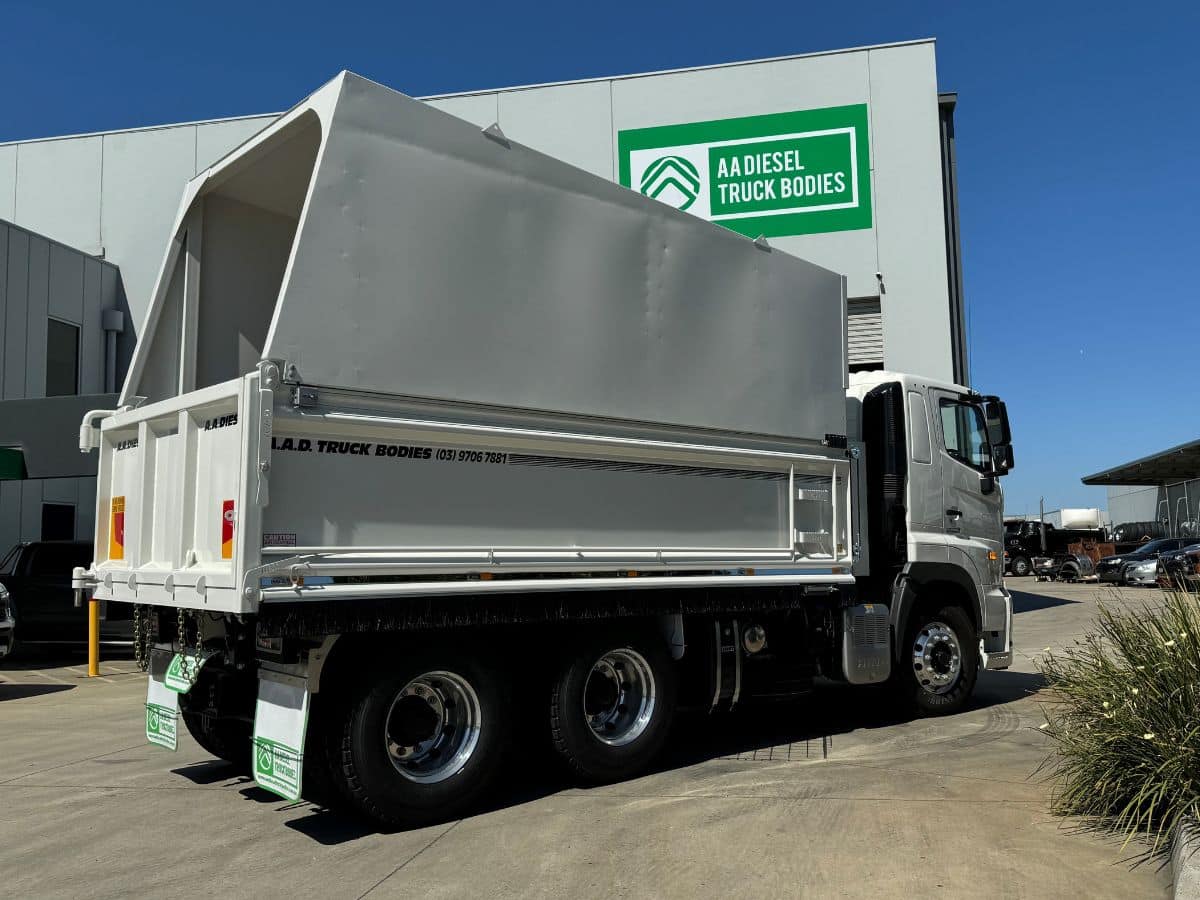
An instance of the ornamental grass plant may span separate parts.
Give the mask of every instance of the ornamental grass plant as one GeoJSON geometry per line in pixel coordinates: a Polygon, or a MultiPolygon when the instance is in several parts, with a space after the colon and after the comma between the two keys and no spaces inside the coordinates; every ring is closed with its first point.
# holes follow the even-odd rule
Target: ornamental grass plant
{"type": "Polygon", "coordinates": [[[1056,814],[1082,817],[1090,824],[1129,840],[1144,837],[1150,857],[1166,853],[1183,819],[1200,815],[1200,598],[1183,590],[1163,591],[1160,601],[1137,609],[1115,600],[1103,602],[1093,630],[1065,651],[1047,654],[1039,665],[1049,687],[1044,729],[1056,747],[1047,762],[1055,787],[1051,806],[1056,814]]]}

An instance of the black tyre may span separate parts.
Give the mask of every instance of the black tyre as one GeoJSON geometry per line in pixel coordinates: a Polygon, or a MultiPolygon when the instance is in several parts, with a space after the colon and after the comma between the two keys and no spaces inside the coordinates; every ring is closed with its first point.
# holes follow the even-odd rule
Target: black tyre
{"type": "Polygon", "coordinates": [[[899,684],[919,716],[951,715],[962,710],[973,692],[978,674],[978,643],[970,618],[959,606],[946,606],[935,610],[917,611],[910,619],[899,674],[899,684]]]}
{"type": "Polygon", "coordinates": [[[413,827],[457,817],[477,801],[492,783],[508,743],[509,719],[505,690],[493,667],[465,654],[433,651],[405,656],[403,664],[360,682],[341,718],[340,739],[332,769],[340,794],[358,811],[376,822],[393,827],[413,827]]]}
{"type": "Polygon", "coordinates": [[[660,751],[668,735],[676,701],[676,670],[660,635],[649,633],[625,638],[611,634],[587,638],[579,644],[555,676],[551,691],[550,714],[553,745],[572,773],[587,782],[602,783],[625,779],[644,769],[660,751]]]}
{"type": "Polygon", "coordinates": [[[251,767],[254,702],[258,683],[252,678],[243,677],[235,681],[220,677],[218,660],[212,658],[202,670],[197,681],[188,692],[179,696],[180,713],[187,730],[201,747],[211,754],[232,763],[239,771],[249,772],[251,767]]]}
{"type": "Polygon", "coordinates": [[[1024,577],[1029,575],[1032,569],[1032,565],[1030,559],[1024,556],[1018,556],[1013,558],[1010,564],[1010,570],[1013,576],[1018,577],[1024,577]]]}
{"type": "Polygon", "coordinates": [[[252,727],[250,723],[232,719],[219,719],[201,712],[188,710],[181,703],[181,716],[188,731],[200,746],[210,754],[233,764],[240,771],[249,772],[251,764],[252,727]]]}

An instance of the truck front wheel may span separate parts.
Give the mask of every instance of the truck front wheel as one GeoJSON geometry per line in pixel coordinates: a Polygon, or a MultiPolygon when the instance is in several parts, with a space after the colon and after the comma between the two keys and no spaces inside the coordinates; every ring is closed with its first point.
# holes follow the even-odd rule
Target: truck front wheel
{"type": "Polygon", "coordinates": [[[962,711],[973,692],[978,672],[977,644],[971,620],[959,606],[948,605],[939,609],[916,612],[910,621],[901,669],[902,686],[918,714],[924,716],[945,715],[962,711]]]}
{"type": "Polygon", "coordinates": [[[476,801],[491,783],[507,743],[508,716],[499,678],[476,659],[457,654],[431,652],[408,658],[402,667],[361,683],[344,715],[333,767],[340,791],[361,813],[382,824],[398,827],[411,827],[456,817],[476,801]]]}
{"type": "Polygon", "coordinates": [[[574,774],[588,782],[599,783],[622,780],[645,768],[659,752],[668,734],[675,706],[676,680],[673,664],[660,636],[649,634],[626,641],[615,637],[584,640],[556,676],[551,690],[551,730],[554,747],[574,774]]]}
{"type": "Polygon", "coordinates": [[[1010,570],[1013,576],[1020,577],[1024,577],[1029,575],[1032,569],[1032,565],[1030,559],[1024,556],[1015,556],[1010,563],[1010,570]]]}

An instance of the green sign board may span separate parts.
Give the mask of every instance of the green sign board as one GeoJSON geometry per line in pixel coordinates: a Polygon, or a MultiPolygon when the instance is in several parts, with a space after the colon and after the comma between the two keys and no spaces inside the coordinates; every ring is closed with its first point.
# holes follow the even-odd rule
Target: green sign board
{"type": "Polygon", "coordinates": [[[868,228],[872,225],[867,105],[857,105],[620,131],[618,137],[620,184],[750,237],[776,237],[868,228]]]}

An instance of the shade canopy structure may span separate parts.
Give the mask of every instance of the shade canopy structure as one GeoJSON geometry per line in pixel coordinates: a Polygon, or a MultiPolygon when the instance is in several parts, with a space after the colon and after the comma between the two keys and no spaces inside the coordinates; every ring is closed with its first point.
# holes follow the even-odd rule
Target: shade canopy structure
{"type": "Polygon", "coordinates": [[[187,184],[121,403],[159,400],[246,375],[264,358],[280,363],[287,379],[309,385],[444,401],[774,436],[810,442],[845,433],[846,335],[845,278],[562,162],[351,73],[344,72],[187,184]]]}
{"type": "Polygon", "coordinates": [[[1096,486],[1117,485],[1142,486],[1163,486],[1200,478],[1200,440],[1196,440],[1081,478],[1083,484],[1096,486]]]}

